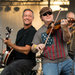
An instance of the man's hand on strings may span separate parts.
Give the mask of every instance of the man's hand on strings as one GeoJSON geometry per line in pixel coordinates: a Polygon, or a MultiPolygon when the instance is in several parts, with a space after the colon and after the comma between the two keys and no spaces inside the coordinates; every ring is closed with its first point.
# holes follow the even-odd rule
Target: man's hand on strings
{"type": "Polygon", "coordinates": [[[51,25],[52,29],[54,27],[54,23],[52,23],[51,25]]]}
{"type": "Polygon", "coordinates": [[[7,48],[3,49],[2,54],[5,54],[6,50],[6,49],[7,48]]]}
{"type": "Polygon", "coordinates": [[[11,43],[11,40],[9,38],[8,40],[4,39],[4,43],[8,45],[9,47],[11,43]]]}

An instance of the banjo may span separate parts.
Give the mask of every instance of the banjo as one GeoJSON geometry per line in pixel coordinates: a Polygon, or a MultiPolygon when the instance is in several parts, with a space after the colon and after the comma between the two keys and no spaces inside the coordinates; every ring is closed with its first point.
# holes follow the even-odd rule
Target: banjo
{"type": "MultiPolygon", "coordinates": [[[[14,49],[10,48],[7,44],[6,47],[6,51],[5,52],[2,56],[2,64],[7,65],[12,61],[13,53],[12,54],[13,50],[14,49]]],[[[8,40],[10,36],[12,29],[11,29],[8,27],[6,27],[6,29],[8,32],[6,34],[6,39],[8,40]]]]}

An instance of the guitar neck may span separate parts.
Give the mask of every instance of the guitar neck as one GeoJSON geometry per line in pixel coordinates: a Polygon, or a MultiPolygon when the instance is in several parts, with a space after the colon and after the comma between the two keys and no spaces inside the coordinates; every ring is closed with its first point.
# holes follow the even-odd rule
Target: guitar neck
{"type": "Polygon", "coordinates": [[[7,45],[6,44],[7,51],[10,51],[11,50],[9,46],[7,45]]]}

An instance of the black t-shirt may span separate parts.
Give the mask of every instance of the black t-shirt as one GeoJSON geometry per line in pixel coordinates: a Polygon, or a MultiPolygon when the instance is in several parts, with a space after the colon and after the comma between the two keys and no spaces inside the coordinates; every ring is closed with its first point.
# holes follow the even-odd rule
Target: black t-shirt
{"type": "MultiPolygon", "coordinates": [[[[32,25],[30,28],[26,29],[22,28],[22,29],[18,31],[16,41],[16,45],[21,46],[30,45],[31,47],[32,43],[30,42],[32,42],[34,35],[36,31],[36,30],[32,25]]],[[[14,58],[15,60],[20,59],[27,59],[35,61],[35,53],[33,53],[30,51],[28,55],[26,55],[15,50],[14,51],[14,55],[15,57],[14,58]]]]}

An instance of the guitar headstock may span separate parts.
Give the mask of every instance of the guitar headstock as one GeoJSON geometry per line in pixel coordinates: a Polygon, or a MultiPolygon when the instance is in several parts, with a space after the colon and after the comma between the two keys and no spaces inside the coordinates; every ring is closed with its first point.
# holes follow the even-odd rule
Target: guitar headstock
{"type": "MultiPolygon", "coordinates": [[[[6,35],[6,37],[7,41],[10,37],[11,31],[14,30],[8,27],[6,27],[7,32],[6,35]]],[[[11,50],[9,46],[7,45],[6,44],[7,50],[8,51],[10,51],[11,50]]]]}
{"type": "Polygon", "coordinates": [[[7,31],[6,35],[6,39],[8,39],[10,37],[11,31],[14,29],[7,27],[6,28],[7,31]]]}

